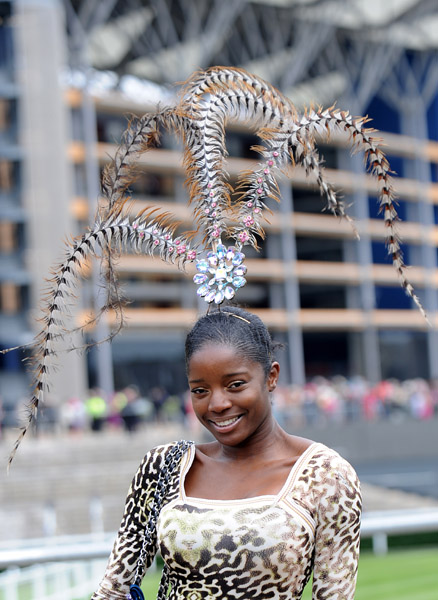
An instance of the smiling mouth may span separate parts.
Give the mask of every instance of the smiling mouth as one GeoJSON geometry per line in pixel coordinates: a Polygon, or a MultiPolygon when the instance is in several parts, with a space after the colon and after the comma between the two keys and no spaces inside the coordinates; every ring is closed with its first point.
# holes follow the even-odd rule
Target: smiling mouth
{"type": "Polygon", "coordinates": [[[242,415],[238,415],[240,416],[233,417],[223,421],[218,422],[216,421],[210,420],[210,424],[211,422],[215,427],[216,428],[220,430],[224,430],[229,428],[239,421],[241,419],[242,415]]]}

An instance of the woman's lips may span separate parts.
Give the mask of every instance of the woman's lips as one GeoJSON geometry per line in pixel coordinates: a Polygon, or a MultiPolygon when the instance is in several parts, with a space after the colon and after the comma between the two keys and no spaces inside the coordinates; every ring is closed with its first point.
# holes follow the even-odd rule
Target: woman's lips
{"type": "Polygon", "coordinates": [[[216,421],[211,419],[209,421],[217,431],[223,432],[227,432],[233,429],[240,420],[243,415],[232,417],[220,421],[216,421]]]}

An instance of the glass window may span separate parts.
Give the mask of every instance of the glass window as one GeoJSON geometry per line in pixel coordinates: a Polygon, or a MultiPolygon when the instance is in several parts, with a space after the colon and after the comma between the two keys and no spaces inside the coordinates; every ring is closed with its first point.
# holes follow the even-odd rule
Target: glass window
{"type": "Polygon", "coordinates": [[[348,375],[348,334],[345,332],[303,332],[303,341],[304,355],[306,370],[306,377],[322,376],[329,377],[337,375],[348,375]]]}
{"type": "Polygon", "coordinates": [[[346,308],[346,289],[342,286],[338,286],[301,284],[299,289],[300,293],[300,306],[305,309],[308,308],[346,308]]]}
{"type": "Polygon", "coordinates": [[[397,287],[375,286],[376,308],[379,309],[408,309],[412,307],[412,302],[410,298],[401,287],[397,287]]]}
{"type": "Polygon", "coordinates": [[[296,239],[296,245],[297,259],[300,260],[322,261],[337,262],[342,262],[343,258],[343,241],[336,239],[326,239],[297,236],[296,239]]]}
{"type": "Polygon", "coordinates": [[[392,378],[396,378],[402,380],[421,377],[428,378],[427,339],[425,332],[421,332],[397,330],[384,330],[379,332],[379,337],[381,361],[382,375],[383,379],[392,378]]]}

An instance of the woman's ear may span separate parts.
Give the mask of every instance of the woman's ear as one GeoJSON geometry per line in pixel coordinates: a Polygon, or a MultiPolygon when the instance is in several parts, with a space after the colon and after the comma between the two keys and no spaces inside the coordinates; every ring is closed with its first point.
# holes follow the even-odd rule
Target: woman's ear
{"type": "Polygon", "coordinates": [[[268,391],[270,392],[274,391],[277,385],[280,370],[280,366],[278,362],[274,361],[271,366],[270,372],[269,372],[267,380],[268,391]]]}

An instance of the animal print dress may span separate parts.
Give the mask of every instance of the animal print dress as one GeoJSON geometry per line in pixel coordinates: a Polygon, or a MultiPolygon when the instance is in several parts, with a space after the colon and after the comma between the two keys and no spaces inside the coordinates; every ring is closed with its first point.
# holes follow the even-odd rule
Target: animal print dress
{"type": "MultiPolygon", "coordinates": [[[[211,500],[187,497],[184,491],[184,480],[196,454],[193,445],[183,457],[179,477],[175,481],[160,515],[154,549],[147,558],[147,567],[151,564],[156,551],[160,552],[170,569],[171,600],[299,600],[313,570],[313,600],[353,600],[357,571],[361,506],[359,482],[353,468],[334,451],[319,443],[312,443],[291,469],[287,480],[278,494],[235,500],[211,500]]],[[[128,494],[122,523],[103,580],[91,600],[124,600],[133,578],[154,486],[165,455],[171,445],[156,447],[147,454],[135,476],[128,494]]]]}

